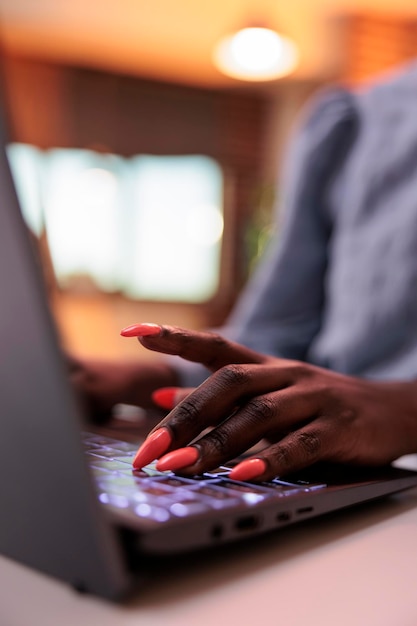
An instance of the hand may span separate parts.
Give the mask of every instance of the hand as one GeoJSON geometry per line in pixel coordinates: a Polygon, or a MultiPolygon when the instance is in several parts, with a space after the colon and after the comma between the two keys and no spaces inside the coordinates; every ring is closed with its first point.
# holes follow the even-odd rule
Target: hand
{"type": "Polygon", "coordinates": [[[266,438],[267,442],[259,454],[240,463],[232,470],[230,477],[239,480],[266,480],[298,470],[319,461],[326,461],[364,465],[383,465],[404,454],[417,451],[417,388],[415,382],[392,383],[374,382],[346,376],[304,363],[265,356],[210,333],[201,333],[165,326],[138,324],[121,333],[129,336],[137,336],[146,348],[170,354],[177,354],[188,360],[200,362],[214,372],[205,382],[192,392],[153,430],[135,458],[134,467],[140,467],[160,457],[157,467],[162,470],[180,470],[183,475],[199,474],[223,464],[251,448],[255,444],[266,438]]]}
{"type": "Polygon", "coordinates": [[[152,392],[161,386],[178,384],[177,374],[166,364],[161,362],[118,362],[68,357],[70,380],[85,407],[87,415],[92,422],[101,423],[109,420],[112,415],[112,410],[115,405],[121,403],[139,406],[146,408],[152,408],[156,406],[152,399],[152,392]]]}

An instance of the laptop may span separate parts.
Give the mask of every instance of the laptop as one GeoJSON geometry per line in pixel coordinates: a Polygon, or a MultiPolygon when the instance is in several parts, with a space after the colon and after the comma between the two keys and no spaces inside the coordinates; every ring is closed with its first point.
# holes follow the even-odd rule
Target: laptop
{"type": "Polygon", "coordinates": [[[318,466],[294,476],[261,484],[231,481],[228,477],[229,468],[225,466],[203,476],[184,478],[169,472],[158,472],[153,464],[135,473],[131,464],[139,442],[132,443],[88,431],[88,422],[69,383],[67,367],[59,346],[59,338],[49,311],[40,269],[27,228],[22,217],[7,160],[4,129],[0,128],[0,335],[1,357],[0,390],[1,403],[0,470],[0,500],[1,504],[0,553],[68,583],[75,588],[113,600],[123,599],[134,589],[152,561],[248,538],[345,507],[391,494],[417,485],[417,473],[392,467],[367,471],[340,467],[318,466]]]}

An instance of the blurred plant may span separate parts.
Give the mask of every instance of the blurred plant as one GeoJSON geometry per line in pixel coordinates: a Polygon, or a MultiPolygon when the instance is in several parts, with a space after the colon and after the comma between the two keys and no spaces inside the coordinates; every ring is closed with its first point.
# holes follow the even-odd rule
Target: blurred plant
{"type": "Polygon", "coordinates": [[[245,233],[245,246],[247,262],[247,272],[249,277],[263,255],[272,235],[274,228],[273,210],[276,200],[276,192],[275,185],[269,184],[263,184],[256,189],[254,195],[254,201],[251,203],[254,208],[245,233]]]}

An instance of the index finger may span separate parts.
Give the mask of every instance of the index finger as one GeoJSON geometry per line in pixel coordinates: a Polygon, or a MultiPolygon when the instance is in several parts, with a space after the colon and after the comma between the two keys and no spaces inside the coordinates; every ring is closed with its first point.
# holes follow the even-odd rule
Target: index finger
{"type": "Polygon", "coordinates": [[[270,358],[232,341],[226,339],[217,333],[188,330],[173,326],[141,323],[130,326],[121,331],[121,335],[125,337],[137,337],[144,347],[150,350],[172,355],[176,355],[192,362],[197,362],[203,365],[213,372],[228,364],[259,363],[266,363],[270,358]]]}

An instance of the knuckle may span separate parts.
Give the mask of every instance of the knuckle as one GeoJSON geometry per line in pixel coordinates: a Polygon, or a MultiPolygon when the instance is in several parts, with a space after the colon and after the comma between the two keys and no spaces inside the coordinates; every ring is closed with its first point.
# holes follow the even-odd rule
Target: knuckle
{"type": "Polygon", "coordinates": [[[287,368],[290,375],[293,380],[297,380],[299,379],[308,377],[311,373],[311,366],[299,361],[291,361],[287,368]]]}
{"type": "Polygon", "coordinates": [[[344,427],[351,425],[356,421],[357,416],[357,412],[352,408],[343,408],[339,413],[338,417],[338,421],[343,423],[344,427]]]}
{"type": "Polygon", "coordinates": [[[231,364],[223,367],[215,373],[216,378],[221,386],[227,389],[231,387],[238,387],[243,386],[248,384],[250,378],[249,374],[248,369],[245,365],[237,364],[231,364]]]}
{"type": "Polygon", "coordinates": [[[210,332],[206,332],[201,335],[206,339],[208,339],[210,344],[213,355],[212,358],[207,360],[206,364],[209,369],[215,365],[218,354],[224,351],[228,344],[227,340],[219,334],[210,332]]]}
{"type": "Polygon", "coordinates": [[[178,405],[176,416],[176,421],[181,422],[195,421],[199,417],[200,411],[198,405],[194,401],[190,400],[187,395],[182,401],[180,405],[178,405]]]}
{"type": "Polygon", "coordinates": [[[298,432],[275,445],[271,447],[268,459],[269,465],[277,470],[278,475],[284,474],[294,471],[318,461],[322,456],[322,440],[319,432],[312,432],[298,432]]]}
{"type": "MultiPolygon", "coordinates": [[[[227,432],[221,429],[213,429],[204,439],[204,443],[206,448],[209,448],[210,455],[217,458],[227,456],[227,452],[229,447],[229,438],[227,432]]],[[[205,453],[207,454],[207,449],[205,453]]]]}
{"type": "Polygon", "coordinates": [[[271,421],[275,417],[277,409],[276,404],[269,396],[265,395],[264,396],[260,396],[248,402],[246,406],[246,411],[251,415],[255,416],[258,421],[271,421]]]}
{"type": "Polygon", "coordinates": [[[299,433],[296,439],[296,443],[298,444],[302,451],[303,455],[310,459],[316,458],[320,453],[322,446],[322,442],[319,433],[313,431],[309,432],[299,433]]]}
{"type": "Polygon", "coordinates": [[[204,333],[210,340],[210,341],[214,346],[218,348],[222,348],[228,345],[228,341],[222,336],[220,334],[211,332],[206,332],[208,333],[204,333]]]}
{"type": "Polygon", "coordinates": [[[275,450],[274,457],[274,461],[276,461],[284,468],[288,467],[290,464],[292,456],[291,453],[291,447],[287,444],[280,444],[278,448],[275,450]]]}

